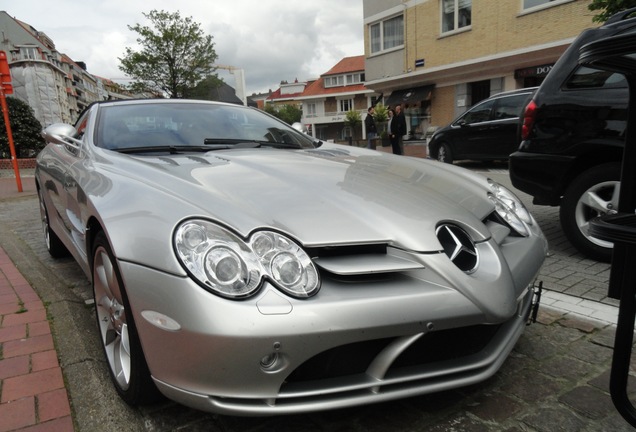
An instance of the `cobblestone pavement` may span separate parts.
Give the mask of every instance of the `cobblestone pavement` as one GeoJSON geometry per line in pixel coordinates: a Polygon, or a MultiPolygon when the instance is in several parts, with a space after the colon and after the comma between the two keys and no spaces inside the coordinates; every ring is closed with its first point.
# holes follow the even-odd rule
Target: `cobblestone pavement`
{"type": "MultiPolygon", "coordinates": [[[[624,431],[633,430],[617,413],[608,394],[608,386],[617,302],[606,297],[610,266],[586,259],[577,253],[563,237],[559,226],[557,209],[529,206],[550,241],[550,252],[540,276],[546,290],[538,323],[529,326],[509,358],[495,376],[481,384],[461,389],[388,403],[311,414],[263,418],[238,418],[202,413],[168,402],[138,409],[130,408],[117,397],[110,383],[96,332],[89,284],[78,266],[70,259],[54,260],[49,257],[42,240],[36,196],[30,194],[0,201],[0,245],[39,294],[47,307],[77,431],[255,431],[504,431],[508,432],[599,431],[624,431]]],[[[507,169],[483,165],[467,166],[482,172],[497,181],[509,184],[507,169]]],[[[630,382],[630,395],[636,389],[630,382]]]]}

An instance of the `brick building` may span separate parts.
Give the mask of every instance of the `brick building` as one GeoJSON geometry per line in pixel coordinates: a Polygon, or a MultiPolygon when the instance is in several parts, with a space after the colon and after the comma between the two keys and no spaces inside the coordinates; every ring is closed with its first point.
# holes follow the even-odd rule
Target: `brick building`
{"type": "Polygon", "coordinates": [[[405,106],[411,133],[422,136],[428,126],[443,126],[474,104],[498,92],[538,85],[562,53],[583,29],[594,26],[588,0],[363,0],[363,9],[365,32],[365,58],[366,86],[385,95],[385,105],[401,104],[405,106]]]}

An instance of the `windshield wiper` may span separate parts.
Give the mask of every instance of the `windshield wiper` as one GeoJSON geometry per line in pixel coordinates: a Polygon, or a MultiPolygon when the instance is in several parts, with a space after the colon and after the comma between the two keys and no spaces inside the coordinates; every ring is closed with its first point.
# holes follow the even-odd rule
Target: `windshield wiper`
{"type": "Polygon", "coordinates": [[[214,149],[223,148],[221,149],[230,148],[257,148],[262,146],[280,148],[288,148],[297,149],[301,148],[300,145],[281,142],[277,142],[253,140],[232,139],[212,138],[207,138],[203,141],[206,145],[213,146],[214,149]]]}
{"type": "Polygon", "coordinates": [[[132,153],[163,153],[167,152],[171,154],[180,154],[186,152],[207,152],[214,149],[207,146],[181,146],[167,145],[165,146],[147,146],[139,147],[117,148],[112,150],[119,152],[127,154],[132,153]]]}

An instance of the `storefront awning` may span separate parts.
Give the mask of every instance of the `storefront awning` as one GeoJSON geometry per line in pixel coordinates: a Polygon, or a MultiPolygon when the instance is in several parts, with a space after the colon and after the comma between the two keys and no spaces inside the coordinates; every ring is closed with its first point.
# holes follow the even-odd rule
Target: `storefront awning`
{"type": "Polygon", "coordinates": [[[429,85],[412,88],[393,91],[389,97],[385,101],[385,106],[394,106],[400,104],[404,105],[407,104],[414,104],[429,99],[430,94],[434,87],[434,85],[429,85]]]}

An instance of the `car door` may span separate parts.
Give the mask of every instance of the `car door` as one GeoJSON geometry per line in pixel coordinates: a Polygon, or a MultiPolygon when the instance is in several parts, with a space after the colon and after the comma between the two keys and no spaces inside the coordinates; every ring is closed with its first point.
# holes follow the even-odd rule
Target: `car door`
{"type": "MultiPolygon", "coordinates": [[[[78,225],[78,202],[76,166],[81,163],[83,148],[68,144],[50,144],[50,152],[41,160],[42,170],[42,187],[48,191],[45,195],[49,197],[47,204],[51,226],[54,228],[59,237],[77,243],[79,239],[77,235],[78,225]]],[[[82,139],[84,132],[87,118],[83,117],[76,125],[78,132],[75,138],[82,139]]]]}
{"type": "Polygon", "coordinates": [[[83,141],[82,148],[70,150],[76,157],[67,166],[64,175],[65,211],[65,220],[69,235],[71,239],[75,244],[77,250],[85,255],[85,240],[86,230],[82,215],[82,210],[86,205],[86,197],[83,190],[78,185],[79,180],[85,171],[88,141],[85,136],[86,130],[92,115],[90,109],[80,118],[76,124],[77,133],[76,138],[83,141]]]}
{"type": "Polygon", "coordinates": [[[503,97],[496,99],[493,114],[493,118],[487,131],[488,139],[482,148],[478,149],[481,153],[481,158],[486,159],[508,159],[509,155],[518,149],[518,137],[517,133],[518,129],[519,117],[530,94],[524,93],[523,94],[513,95],[503,97]]]}
{"type": "Polygon", "coordinates": [[[488,139],[488,130],[490,127],[495,100],[486,100],[473,107],[453,123],[454,137],[451,144],[451,148],[454,159],[469,158],[480,153],[478,149],[484,146],[488,139]]]}

